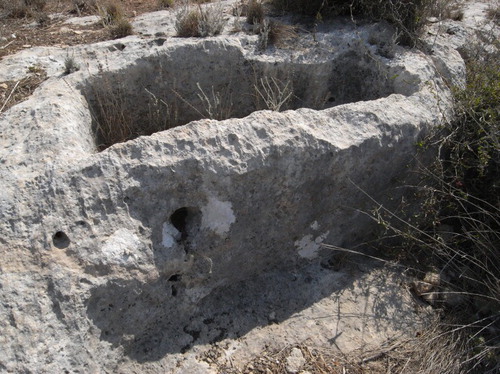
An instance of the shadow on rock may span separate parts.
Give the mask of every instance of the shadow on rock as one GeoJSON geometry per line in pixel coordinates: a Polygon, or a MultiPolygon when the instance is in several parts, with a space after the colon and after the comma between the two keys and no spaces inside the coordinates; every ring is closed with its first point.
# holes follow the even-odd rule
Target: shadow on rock
{"type": "MultiPolygon", "coordinates": [[[[355,270],[356,276],[351,272],[335,271],[315,263],[307,265],[295,272],[278,271],[260,275],[250,279],[225,285],[219,287],[197,302],[192,301],[193,289],[184,289],[181,279],[160,280],[153,283],[143,283],[133,280],[117,280],[93,289],[87,305],[87,313],[96,326],[101,329],[101,339],[124,348],[125,354],[138,362],[155,361],[170,353],[183,353],[195,345],[213,343],[227,338],[236,339],[243,336],[254,328],[284,321],[294,314],[327,297],[334,299],[352,287],[355,279],[364,274],[359,269],[355,270]]],[[[388,310],[400,310],[400,300],[388,297],[383,307],[379,299],[373,306],[367,306],[365,318],[386,320],[388,310]]],[[[357,295],[368,304],[369,292],[374,287],[386,287],[384,280],[378,279],[379,284],[366,285],[365,289],[355,286],[357,295]]],[[[339,310],[332,309],[330,317],[335,320],[348,317],[338,314],[339,310]]],[[[384,324],[375,323],[374,327],[382,331],[386,328],[384,324]]],[[[331,330],[332,337],[342,332],[331,330]]],[[[398,323],[395,318],[390,324],[398,323]]],[[[382,294],[386,291],[378,290],[382,294]]]]}

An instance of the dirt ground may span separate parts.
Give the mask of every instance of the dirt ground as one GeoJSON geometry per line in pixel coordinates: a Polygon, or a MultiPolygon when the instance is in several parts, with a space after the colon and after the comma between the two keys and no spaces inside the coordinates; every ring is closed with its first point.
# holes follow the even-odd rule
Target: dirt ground
{"type": "MultiPolygon", "coordinates": [[[[10,6],[0,4],[0,58],[26,48],[38,46],[71,46],[79,44],[85,44],[111,39],[110,31],[100,22],[93,23],[85,26],[71,25],[64,25],[64,21],[72,17],[80,17],[92,15],[99,15],[99,11],[93,0],[37,0],[46,2],[42,9],[29,7],[24,11],[17,14],[12,11],[10,6]]],[[[161,9],[158,0],[117,0],[117,4],[122,8],[125,18],[129,19],[140,14],[161,9]]]]}
{"type": "MultiPolygon", "coordinates": [[[[84,25],[65,24],[66,20],[74,17],[99,16],[99,11],[96,0],[0,0],[0,61],[6,56],[14,54],[24,49],[40,46],[49,46],[66,47],[81,44],[89,44],[114,38],[109,30],[100,20],[84,25]],[[33,4],[30,6],[20,6],[27,3],[33,4]]],[[[29,71],[27,77],[19,81],[0,82],[0,114],[26,98],[46,79],[45,71],[34,69],[33,71],[29,71]]],[[[123,13],[124,18],[129,20],[137,15],[162,9],[159,0],[115,0],[123,13]]]]}

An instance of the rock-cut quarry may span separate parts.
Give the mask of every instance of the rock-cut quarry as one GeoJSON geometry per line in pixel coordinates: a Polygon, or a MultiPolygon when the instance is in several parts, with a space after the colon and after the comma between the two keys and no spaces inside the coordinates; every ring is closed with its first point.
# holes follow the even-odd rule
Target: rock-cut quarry
{"type": "Polygon", "coordinates": [[[121,39],[72,47],[36,47],[4,58],[0,63],[0,81],[19,80],[34,63],[45,70],[49,77],[30,97],[0,115],[0,372],[18,373],[218,373],[223,366],[238,371],[259,354],[301,344],[344,352],[370,349],[396,337],[414,334],[427,317],[415,304],[401,269],[388,267],[366,257],[335,250],[339,248],[363,250],[363,244],[375,238],[377,226],[367,213],[377,206],[396,206],[402,196],[400,186],[414,161],[418,143],[428,131],[450,119],[451,105],[450,85],[464,84],[464,64],[454,45],[446,43],[445,36],[434,36],[428,51],[393,44],[394,31],[389,24],[338,19],[320,24],[314,32],[300,32],[293,42],[283,47],[259,48],[259,36],[246,32],[231,33],[232,15],[222,35],[204,38],[175,38],[175,10],[166,10],[136,17],[133,23],[135,34],[121,39]],[[64,61],[70,56],[81,69],[64,75],[64,61]]]}

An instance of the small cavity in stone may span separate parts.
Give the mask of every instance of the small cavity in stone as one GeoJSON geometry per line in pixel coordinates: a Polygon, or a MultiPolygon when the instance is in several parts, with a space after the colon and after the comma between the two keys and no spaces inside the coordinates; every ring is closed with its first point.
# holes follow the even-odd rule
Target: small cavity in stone
{"type": "Polygon", "coordinates": [[[54,234],[52,239],[53,243],[53,244],[56,248],[63,249],[67,248],[70,244],[71,242],[68,236],[62,231],[59,231],[54,234]]]}
{"type": "Polygon", "coordinates": [[[193,236],[195,236],[199,229],[201,224],[201,212],[198,208],[192,207],[181,207],[171,214],[170,218],[170,222],[175,229],[180,233],[180,237],[178,238],[178,242],[186,242],[187,238],[192,239],[193,236]]]}

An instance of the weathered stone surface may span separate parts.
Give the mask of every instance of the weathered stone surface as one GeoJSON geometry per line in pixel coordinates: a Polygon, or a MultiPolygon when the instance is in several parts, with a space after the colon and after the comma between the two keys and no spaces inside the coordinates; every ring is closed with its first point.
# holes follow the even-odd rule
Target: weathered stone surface
{"type": "Polygon", "coordinates": [[[292,374],[298,373],[304,363],[305,363],[305,359],[300,349],[296,348],[293,348],[290,353],[286,360],[286,368],[289,373],[294,373],[292,374]]]}
{"type": "Polygon", "coordinates": [[[1,248],[0,367],[7,372],[141,372],[204,373],[232,363],[237,369],[265,347],[296,344],[307,339],[312,345],[331,346],[345,351],[373,346],[396,334],[409,333],[421,322],[400,275],[361,258],[348,259],[339,266],[324,266],[328,259],[338,260],[322,243],[351,247],[369,239],[374,226],[362,212],[372,208],[370,196],[388,205],[395,196],[394,182],[402,177],[415,152],[415,144],[428,129],[448,119],[450,112],[450,93],[441,76],[445,66],[456,81],[463,80],[463,68],[456,54],[441,54],[438,59],[394,45],[394,58],[381,56],[373,34],[390,33],[383,25],[355,26],[345,20],[328,26],[315,37],[306,36],[296,43],[300,48],[261,53],[256,48],[257,36],[240,35],[191,40],[134,36],[70,50],[84,67],[78,72],[64,77],[61,72],[66,50],[39,48],[6,58],[0,66],[0,81],[21,77],[34,60],[49,72],[50,78],[30,98],[0,116],[0,236],[1,248]],[[196,87],[229,87],[237,118],[215,121],[185,110],[181,115],[186,125],[116,144],[99,153],[95,133],[97,100],[87,89],[100,82],[113,82],[112,92],[122,91],[136,123],[145,119],[146,88],[174,100],[170,87],[174,85],[184,99],[204,110],[196,87]],[[256,111],[254,79],[266,76],[292,80],[296,96],[286,112],[256,111]]]}

